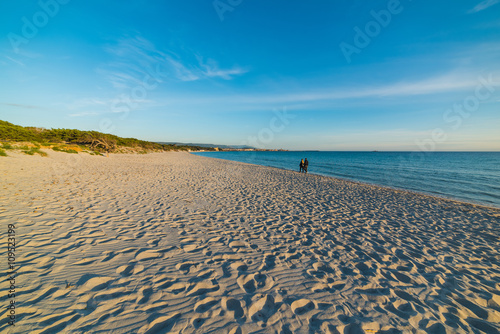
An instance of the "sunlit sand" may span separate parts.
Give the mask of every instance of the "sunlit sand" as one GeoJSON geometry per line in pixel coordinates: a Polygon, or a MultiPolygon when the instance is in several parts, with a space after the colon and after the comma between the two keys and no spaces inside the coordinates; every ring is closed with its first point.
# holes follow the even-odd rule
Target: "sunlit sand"
{"type": "Polygon", "coordinates": [[[2,322],[1,331],[23,333],[169,333],[497,333],[500,329],[500,210],[492,209],[408,192],[271,168],[194,156],[187,153],[158,153],[143,155],[111,154],[107,157],[50,152],[48,157],[13,154],[0,160],[2,195],[0,218],[4,225],[14,221],[18,232],[16,253],[18,268],[16,304],[17,320],[15,328],[2,322]]]}

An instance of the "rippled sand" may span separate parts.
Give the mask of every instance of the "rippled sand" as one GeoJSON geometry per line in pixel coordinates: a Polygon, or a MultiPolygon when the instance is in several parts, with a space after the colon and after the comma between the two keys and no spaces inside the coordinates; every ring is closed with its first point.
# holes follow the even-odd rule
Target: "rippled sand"
{"type": "MultiPolygon", "coordinates": [[[[0,158],[1,193],[0,216],[3,232],[2,261],[6,262],[6,225],[15,222],[18,231],[16,256],[19,267],[16,285],[17,322],[15,327],[7,326],[5,312],[2,316],[0,331],[10,333],[357,333],[500,333],[500,211],[407,192],[270,168],[195,156],[185,153],[95,156],[49,152],[49,157],[15,155],[0,158]]],[[[7,283],[2,280],[1,291],[8,291],[7,283]]]]}

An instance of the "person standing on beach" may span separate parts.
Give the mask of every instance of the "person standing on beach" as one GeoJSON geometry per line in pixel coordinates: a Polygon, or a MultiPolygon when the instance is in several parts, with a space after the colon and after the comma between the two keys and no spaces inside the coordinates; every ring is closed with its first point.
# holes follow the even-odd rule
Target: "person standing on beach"
{"type": "Polygon", "coordinates": [[[305,160],[303,164],[303,167],[304,173],[307,173],[308,165],[309,163],[306,157],[305,160]]]}
{"type": "Polygon", "coordinates": [[[299,172],[302,173],[304,169],[304,161],[302,158],[301,161],[299,165],[299,172]]]}

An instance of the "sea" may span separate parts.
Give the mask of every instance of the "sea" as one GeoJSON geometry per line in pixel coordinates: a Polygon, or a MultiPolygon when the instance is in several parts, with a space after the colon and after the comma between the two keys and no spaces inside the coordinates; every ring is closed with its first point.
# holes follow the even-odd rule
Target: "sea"
{"type": "Polygon", "coordinates": [[[500,208],[500,152],[336,152],[314,151],[222,151],[218,152],[197,152],[196,155],[236,161],[291,170],[299,171],[299,164],[301,159],[307,158],[309,162],[308,172],[314,174],[407,190],[492,207],[500,208]]]}

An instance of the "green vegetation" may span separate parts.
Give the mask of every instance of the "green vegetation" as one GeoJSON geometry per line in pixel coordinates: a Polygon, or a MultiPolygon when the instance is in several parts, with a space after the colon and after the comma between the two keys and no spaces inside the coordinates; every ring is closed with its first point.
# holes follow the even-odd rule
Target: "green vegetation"
{"type": "MultiPolygon", "coordinates": [[[[207,148],[195,146],[180,146],[150,142],[132,138],[124,138],[95,131],[84,131],[73,129],[48,129],[33,127],[24,127],[0,120],[0,140],[4,141],[19,142],[32,142],[36,147],[40,148],[40,145],[47,146],[66,144],[76,146],[91,152],[118,152],[120,148],[131,148],[136,151],[143,151],[147,152],[156,151],[163,151],[180,150],[184,151],[213,150],[212,148],[207,148]]],[[[60,151],[70,153],[77,153],[77,150],[59,147],[60,151]]],[[[16,148],[25,151],[32,151],[30,147],[25,146],[16,148]]],[[[58,151],[55,147],[51,149],[58,151]]]]}
{"type": "Polygon", "coordinates": [[[0,148],[0,156],[7,156],[7,154],[4,149],[0,148]]]}
{"type": "Polygon", "coordinates": [[[14,148],[14,147],[8,143],[2,143],[2,149],[9,150],[15,149],[14,148]]]}
{"type": "Polygon", "coordinates": [[[39,147],[33,147],[28,150],[24,150],[23,153],[30,155],[38,154],[43,157],[47,156],[47,153],[41,151],[39,147]]]}
{"type": "Polygon", "coordinates": [[[53,148],[52,146],[52,150],[60,152],[71,153],[78,154],[78,151],[74,150],[75,149],[70,149],[62,148],[58,146],[54,146],[53,148]]]}

